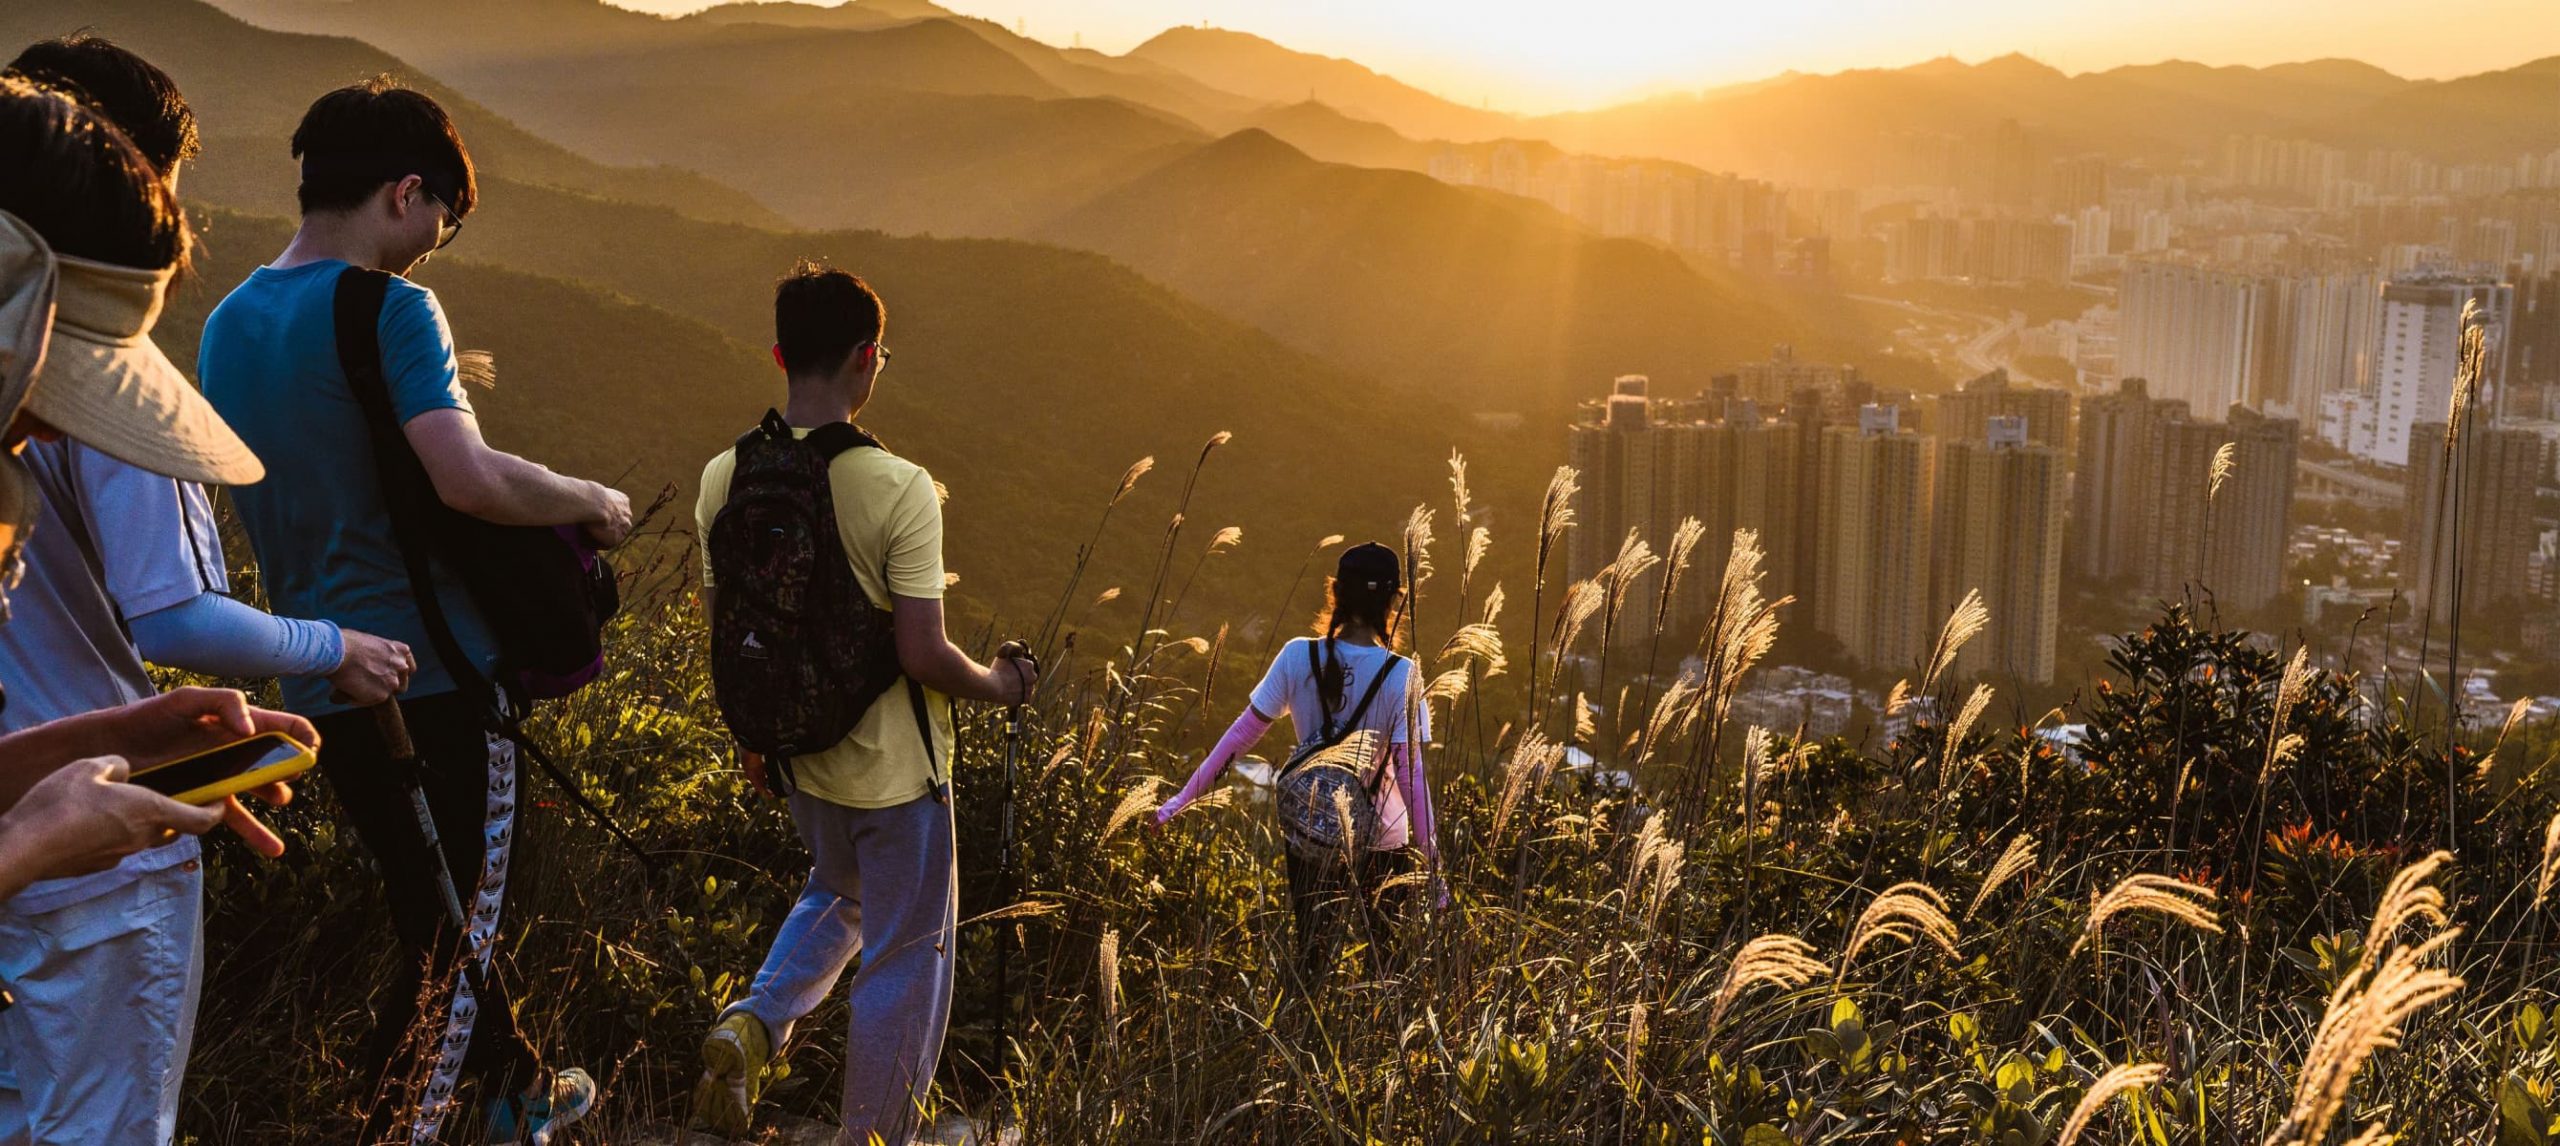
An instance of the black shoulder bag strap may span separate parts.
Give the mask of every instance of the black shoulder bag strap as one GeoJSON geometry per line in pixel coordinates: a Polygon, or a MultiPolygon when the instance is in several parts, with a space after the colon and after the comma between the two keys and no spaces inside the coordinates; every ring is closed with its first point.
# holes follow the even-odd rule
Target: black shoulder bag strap
{"type": "MultiPolygon", "coordinates": [[[[940,767],[941,755],[937,748],[927,695],[922,685],[901,667],[901,673],[921,742],[927,754],[928,782],[936,802],[947,802],[949,793],[948,768],[940,767]]],[[[835,422],[811,430],[806,440],[830,463],[839,455],[854,448],[886,449],[877,438],[849,422],[835,422]]],[[[883,593],[894,598],[885,561],[881,571],[883,593]]],[[[833,493],[830,474],[830,498],[833,493]]]]}
{"type": "MultiPolygon", "coordinates": [[[[1336,747],[1358,727],[1388,677],[1394,674],[1392,662],[1371,681],[1354,708],[1339,726],[1326,723],[1324,735],[1317,743],[1318,752],[1299,751],[1293,754],[1294,759],[1274,777],[1274,782],[1295,768],[1319,755],[1320,751],[1336,747]]],[[[1310,646],[1310,660],[1315,656],[1310,646]]],[[[1375,789],[1374,783],[1371,787],[1372,794],[1375,789]]]]}
{"type": "Polygon", "coordinates": [[[380,362],[379,315],[387,295],[390,275],[377,270],[351,267],[341,273],[334,296],[333,318],[340,366],[354,397],[363,409],[387,513],[430,644],[460,690],[482,702],[505,736],[561,788],[581,811],[601,825],[654,875],[656,860],[616,822],[600,809],[549,755],[522,730],[520,719],[502,704],[497,687],[480,673],[456,639],[434,585],[429,558],[433,543],[426,530],[428,499],[435,497],[430,479],[399,427],[380,362]]]}

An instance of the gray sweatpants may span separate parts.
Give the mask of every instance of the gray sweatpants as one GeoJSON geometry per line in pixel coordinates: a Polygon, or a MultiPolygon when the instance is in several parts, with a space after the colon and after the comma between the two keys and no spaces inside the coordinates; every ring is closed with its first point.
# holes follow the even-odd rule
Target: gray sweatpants
{"type": "Polygon", "coordinates": [[[795,1023],[822,1003],[857,954],[862,959],[850,989],[851,1032],[845,1060],[842,1142],[863,1146],[873,1134],[892,1146],[907,1144],[932,1081],[949,1019],[957,912],[954,834],[951,807],[927,797],[889,808],[856,810],[795,792],[789,806],[799,833],[814,857],[811,874],[754,980],[750,995],[727,1011],[749,1010],[761,1019],[780,1047],[795,1023]]]}

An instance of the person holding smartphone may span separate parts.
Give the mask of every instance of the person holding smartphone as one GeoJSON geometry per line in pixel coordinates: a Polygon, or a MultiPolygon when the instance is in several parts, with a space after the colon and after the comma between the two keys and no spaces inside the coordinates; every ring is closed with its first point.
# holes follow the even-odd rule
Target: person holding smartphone
{"type": "MultiPolygon", "coordinates": [[[[71,439],[154,474],[208,484],[256,482],[264,467],[148,338],[170,283],[187,261],[192,239],[173,190],[114,123],[64,93],[0,77],[0,338],[18,348],[0,371],[0,410],[9,416],[0,454],[0,520],[9,534],[0,566],[19,571],[44,501],[20,452],[29,439],[71,439]]],[[[0,970],[19,1002],[0,1014],[0,1140],[48,1143],[167,1142],[173,1138],[197,984],[201,881],[194,839],[135,852],[107,870],[19,892],[0,916],[0,970]]],[[[181,757],[266,728],[316,743],[311,725],[294,717],[255,713],[238,693],[201,689],[112,708],[134,696],[88,670],[65,646],[26,679],[44,682],[0,714],[21,731],[0,740],[0,807],[9,807],[0,854],[10,865],[5,877],[70,874],[170,830],[204,831],[208,817],[116,786],[119,770],[181,757]],[[85,685],[101,713],[43,710],[85,685]],[[62,820],[83,812],[91,828],[74,832],[62,820]]],[[[234,816],[254,845],[272,855],[282,843],[227,804],[213,817],[234,816]]],[[[20,621],[61,619],[30,599],[20,621]]],[[[71,643],[103,636],[66,626],[53,631],[71,643]]]]}

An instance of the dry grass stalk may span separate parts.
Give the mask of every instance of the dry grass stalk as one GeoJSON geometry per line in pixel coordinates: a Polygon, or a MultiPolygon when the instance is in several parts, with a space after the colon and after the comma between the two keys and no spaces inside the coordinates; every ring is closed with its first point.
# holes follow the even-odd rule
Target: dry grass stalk
{"type": "Polygon", "coordinates": [[[2142,873],[2129,876],[2095,899],[2082,933],[2069,952],[2073,955],[2102,936],[2106,924],[2123,913],[2141,911],[2160,915],[2203,931],[2218,934],[2223,930],[2217,914],[2208,904],[2217,899],[2217,893],[2211,889],[2163,875],[2142,873]]]}
{"type": "Polygon", "coordinates": [[[2214,501],[2236,467],[2236,454],[2237,442],[2225,441],[2218,446],[2210,464],[2208,476],[2208,503],[2214,501]]]}
{"type": "Polygon", "coordinates": [[[2073,1110],[2054,1146],[2071,1146],[2109,1102],[2126,1093],[2158,1084],[2166,1073],[2166,1065],[2155,1063],[2142,1064],[2123,1064],[2112,1067],[2096,1079],[2073,1110]]]}
{"type": "Polygon", "coordinates": [[[1694,517],[1684,518],[1676,528],[1669,542],[1664,561],[1667,567],[1659,594],[1654,620],[1654,630],[1658,636],[1670,623],[1679,589],[1692,564],[1695,551],[1705,535],[1706,527],[1694,517]]]}
{"type": "MultiPolygon", "coordinates": [[[[2465,981],[2448,971],[2426,964],[2460,934],[2460,928],[2445,930],[2413,946],[2395,941],[2402,924],[2422,917],[2442,924],[2444,898],[2425,881],[2452,858],[2441,850],[2405,868],[2387,888],[2368,935],[2369,942],[2362,963],[2335,987],[2305,1058],[2287,1118],[2267,1140],[2269,1146],[2312,1146],[2325,1140],[2332,1124],[2350,1102],[2353,1081],[2363,1064],[2381,1049],[2396,1046],[2406,1020],[2417,1012],[2460,991],[2465,981]]],[[[2357,1141],[2373,1137],[2381,1128],[2370,1125],[2357,1141]]]]}
{"type": "Polygon", "coordinates": [[[1453,449],[1449,459],[1450,483],[1456,524],[1463,528],[1473,521],[1473,501],[1468,480],[1468,465],[1462,453],[1453,449]]]}
{"type": "Polygon", "coordinates": [[[1934,645],[1919,687],[1920,692],[1927,693],[1933,690],[1944,672],[1952,666],[1963,647],[1987,628],[1990,616],[1979,588],[1968,591],[1946,620],[1934,645]]]}
{"type": "Polygon", "coordinates": [[[1470,581],[1478,566],[1490,550],[1491,538],[1489,529],[1479,526],[1473,529],[1469,537],[1463,568],[1463,578],[1470,581]]]}
{"type": "Polygon", "coordinates": [[[2386,887],[2365,939],[2365,950],[2369,953],[2382,951],[2408,923],[2421,920],[2442,928],[2448,921],[2447,900],[2442,891],[2429,882],[2437,872],[2452,861],[2451,853],[2439,850],[2405,867],[2397,873],[2386,887]]]}
{"type": "Polygon", "coordinates": [[[2309,646],[2298,647],[2280,678],[2270,725],[2268,754],[2262,766],[2259,784],[2264,787],[2278,764],[2294,758],[2304,743],[2303,737],[2286,733],[2292,710],[2307,692],[2314,671],[2309,663],[2309,646]]]}
{"type": "Polygon", "coordinates": [[[1544,783],[1563,758],[1564,747],[1551,741],[1535,730],[1525,733],[1514,747],[1504,767],[1504,783],[1492,828],[1492,838],[1498,840],[1525,796],[1531,789],[1544,783]]]}
{"type": "Polygon", "coordinates": [[[1994,864],[1964,914],[1965,919],[1970,920],[1993,893],[2010,881],[2033,869],[2038,859],[2036,847],[2031,837],[2022,833],[2014,839],[1994,864]]]}
{"type": "Polygon", "coordinates": [[[1941,783],[1954,774],[1962,744],[1989,704],[1994,692],[1990,684],[1977,685],[1948,728],[1942,754],[1941,771],[1941,783]]]}
{"type": "Polygon", "coordinates": [[[1143,457],[1126,470],[1109,503],[1114,505],[1135,488],[1141,478],[1155,467],[1155,460],[1151,455],[1143,457]]]}
{"type": "Polygon", "coordinates": [[[2397,1141],[2397,1135],[2389,1130],[2382,1123],[2376,1122],[2368,1125],[2359,1133],[2347,1142],[2344,1146],[2388,1146],[2397,1141]]]}
{"type": "Polygon", "coordinates": [[[1841,970],[1843,974],[1865,947],[1883,938],[1914,945],[1924,939],[1938,946],[1947,956],[1956,956],[1960,935],[1957,925],[1946,913],[1947,904],[1942,895],[1928,885],[1915,882],[1903,882],[1885,890],[1861,914],[1844,955],[1841,970]]]}
{"type": "Polygon", "coordinates": [[[1614,626],[1616,620],[1623,612],[1626,601],[1638,580],[1661,561],[1635,529],[1629,529],[1616,558],[1600,575],[1609,587],[1603,624],[1604,637],[1614,626]]]}
{"type": "Polygon", "coordinates": [[[460,351],[456,356],[457,380],[465,385],[486,389],[494,389],[497,383],[497,373],[493,354],[485,350],[474,349],[460,351]]]}
{"type": "Polygon", "coordinates": [[[1241,527],[1232,525],[1220,529],[1212,538],[1207,548],[1209,553],[1214,554],[1233,547],[1241,543],[1243,532],[1241,527]]]}
{"type": "Polygon", "coordinates": [[[1598,613],[1606,600],[1606,591],[1597,580],[1584,580],[1569,586],[1559,611],[1552,644],[1559,673],[1564,660],[1592,617],[1598,613]]]}
{"type": "Polygon", "coordinates": [[[1642,1052],[1648,1037],[1648,1009],[1645,1002],[1640,999],[1631,1004],[1628,1022],[1625,1058],[1631,1072],[1642,1052]]]}
{"type": "Polygon", "coordinates": [[[1498,622],[1506,602],[1506,596],[1501,585],[1497,583],[1487,595],[1480,614],[1480,622],[1490,626],[1498,622]]]}
{"type": "MultiPolygon", "coordinates": [[[[2513,703],[2487,756],[2494,757],[2532,706],[2532,697],[2520,697],[2513,703]]],[[[2484,770],[2487,765],[2484,759],[2484,770]]]]}
{"type": "Polygon", "coordinates": [[[1695,678],[1685,676],[1674,680],[1658,698],[1644,730],[1643,739],[1648,755],[1659,751],[1662,744],[1685,734],[1694,726],[1701,690],[1695,678]]]}
{"type": "Polygon", "coordinates": [[[2544,901],[2555,881],[2560,879],[2560,815],[2555,815],[2547,827],[2545,843],[2541,859],[2535,897],[2537,905],[2544,901]]]}
{"type": "Polygon", "coordinates": [[[1121,990],[1119,960],[1120,938],[1117,929],[1106,927],[1099,942],[1098,957],[1099,1001],[1105,1042],[1116,1046],[1116,1034],[1121,1008],[1121,990]]]}
{"type": "Polygon", "coordinates": [[[1887,695],[1883,708],[1884,714],[1889,717],[1899,715],[1909,702],[1911,695],[1911,682],[1906,678],[1897,681],[1887,695]]]}
{"type": "Polygon", "coordinates": [[[1129,788],[1115,806],[1098,841],[1105,843],[1130,822],[1157,805],[1157,794],[1166,786],[1166,780],[1149,774],[1142,777],[1129,788]]]}
{"type": "Polygon", "coordinates": [[[1490,621],[1466,624],[1453,631],[1441,648],[1437,659],[1444,661],[1462,658],[1475,661],[1484,670],[1483,675],[1489,677],[1500,674],[1507,666],[1507,656],[1499,630],[1490,621]]]}
{"type": "Polygon", "coordinates": [[[1579,494],[1578,471],[1568,465],[1556,469],[1542,500],[1535,568],[1539,583],[1543,584],[1552,555],[1565,533],[1576,524],[1575,502],[1579,494]]]}
{"type": "Polygon", "coordinates": [[[1408,601],[1433,572],[1429,551],[1435,540],[1434,527],[1435,511],[1425,506],[1416,506],[1409,515],[1403,530],[1403,550],[1406,567],[1406,586],[1408,601]]]}
{"type": "Polygon", "coordinates": [[[1573,706],[1574,742],[1578,744],[1591,742],[1596,735],[1596,709],[1586,694],[1576,693],[1573,706]]]}
{"type": "Polygon", "coordinates": [[[1117,599],[1122,594],[1122,589],[1118,586],[1112,586],[1099,593],[1093,603],[1095,608],[1117,599]]]}
{"type": "Polygon", "coordinates": [[[1814,955],[1814,948],[1803,940],[1787,934],[1760,935],[1746,942],[1737,953],[1714,1000],[1707,1023],[1709,1031],[1717,1027],[1731,1006],[1745,991],[1764,984],[1784,990],[1801,989],[1832,970],[1814,955]]]}
{"type": "Polygon", "coordinates": [[[1424,693],[1425,700],[1445,705],[1453,705],[1463,698],[1471,686],[1472,678],[1469,668],[1463,666],[1443,671],[1428,684],[1424,693]]]}

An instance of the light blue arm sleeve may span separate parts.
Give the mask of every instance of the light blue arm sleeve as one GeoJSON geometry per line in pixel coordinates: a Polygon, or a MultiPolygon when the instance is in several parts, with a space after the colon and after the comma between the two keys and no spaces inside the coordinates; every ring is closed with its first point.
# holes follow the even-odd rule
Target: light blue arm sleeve
{"type": "Polygon", "coordinates": [[[137,649],[150,662],[210,675],[230,677],[317,676],[336,671],[344,657],[343,634],[334,623],[276,617],[220,594],[204,593],[173,606],[128,621],[137,649]]]}

